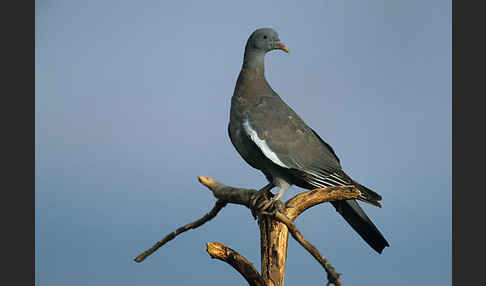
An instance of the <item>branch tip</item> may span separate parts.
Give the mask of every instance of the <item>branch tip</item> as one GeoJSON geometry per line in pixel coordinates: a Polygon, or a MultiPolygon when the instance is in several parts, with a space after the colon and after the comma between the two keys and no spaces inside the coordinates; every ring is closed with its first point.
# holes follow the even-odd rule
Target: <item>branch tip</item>
{"type": "Polygon", "coordinates": [[[209,177],[205,176],[198,176],[198,179],[200,183],[209,188],[210,188],[215,184],[215,180],[209,177]]]}
{"type": "Polygon", "coordinates": [[[188,230],[197,228],[215,217],[219,212],[223,208],[228,204],[224,201],[218,200],[213,208],[201,218],[191,223],[185,225],[181,227],[167,235],[161,240],[156,243],[150,248],[145,251],[136,257],[134,260],[139,263],[145,259],[162,246],[180,234],[188,230]]]}
{"type": "Polygon", "coordinates": [[[246,279],[250,286],[267,286],[263,278],[252,264],[236,251],[220,243],[216,242],[207,242],[206,245],[208,254],[213,258],[226,262],[236,270],[246,279]]]}
{"type": "Polygon", "coordinates": [[[207,242],[206,245],[207,249],[206,250],[211,257],[212,258],[228,259],[227,258],[227,252],[228,254],[227,247],[226,247],[220,243],[216,242],[207,242]]]}

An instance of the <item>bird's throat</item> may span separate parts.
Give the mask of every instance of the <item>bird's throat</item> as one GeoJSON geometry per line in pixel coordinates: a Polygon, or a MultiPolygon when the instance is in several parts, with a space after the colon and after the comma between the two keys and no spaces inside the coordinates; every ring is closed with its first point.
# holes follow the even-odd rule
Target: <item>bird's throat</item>
{"type": "Polygon", "coordinates": [[[265,53],[261,51],[258,51],[253,49],[249,50],[247,48],[245,51],[242,70],[243,69],[250,71],[257,71],[263,73],[264,71],[264,63],[265,53]]]}

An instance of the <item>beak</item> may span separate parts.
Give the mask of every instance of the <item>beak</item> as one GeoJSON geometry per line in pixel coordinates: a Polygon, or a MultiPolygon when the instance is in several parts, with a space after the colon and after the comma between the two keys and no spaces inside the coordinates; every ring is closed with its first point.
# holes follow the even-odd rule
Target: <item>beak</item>
{"type": "Polygon", "coordinates": [[[290,50],[281,42],[276,42],[275,45],[276,49],[279,49],[284,51],[289,54],[290,52],[290,50]]]}

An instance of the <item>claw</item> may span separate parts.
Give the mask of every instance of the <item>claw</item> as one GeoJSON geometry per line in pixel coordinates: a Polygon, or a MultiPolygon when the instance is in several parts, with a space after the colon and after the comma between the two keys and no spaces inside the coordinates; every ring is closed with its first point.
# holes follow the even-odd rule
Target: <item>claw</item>
{"type": "Polygon", "coordinates": [[[253,216],[255,220],[257,218],[257,214],[261,212],[266,211],[268,212],[276,209],[280,209],[278,210],[284,209],[284,205],[281,201],[277,200],[273,197],[269,199],[265,197],[262,196],[261,199],[258,204],[254,205],[251,209],[252,216],[253,216]]]}
{"type": "Polygon", "coordinates": [[[250,209],[253,217],[256,221],[258,212],[264,211],[265,210],[269,208],[274,202],[273,197],[272,199],[273,195],[269,190],[275,186],[272,184],[268,184],[253,195],[251,196],[250,201],[250,209]]]}
{"type": "Polygon", "coordinates": [[[285,209],[286,209],[285,205],[282,201],[278,200],[275,203],[275,207],[276,211],[277,211],[283,214],[285,213],[285,209]]]}
{"type": "Polygon", "coordinates": [[[257,209],[260,211],[266,211],[272,209],[273,209],[274,206],[276,201],[275,202],[274,198],[270,198],[272,199],[260,202],[260,204],[256,206],[256,210],[257,209]]]}

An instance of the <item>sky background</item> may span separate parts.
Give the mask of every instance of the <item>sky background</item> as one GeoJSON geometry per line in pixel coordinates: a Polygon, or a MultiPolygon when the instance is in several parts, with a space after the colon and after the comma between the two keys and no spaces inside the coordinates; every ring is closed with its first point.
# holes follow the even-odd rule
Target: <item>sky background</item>
{"type": "MultiPolygon", "coordinates": [[[[132,259],[174,229],[200,217],[213,206],[215,199],[197,180],[198,175],[209,176],[230,185],[257,189],[266,184],[265,176],[242,161],[227,136],[230,101],[241,64],[246,39],[258,27],[274,27],[291,51],[290,55],[275,50],[266,56],[266,76],[273,89],[336,151],[346,172],[359,182],[381,194],[383,209],[361,204],[391,245],[380,255],[374,252],[329,204],[324,204],[309,210],[295,221],[302,233],[323,253],[342,276],[344,285],[451,285],[451,1],[171,1],[39,1],[36,5],[35,49],[36,223],[36,285],[247,285],[245,280],[227,264],[210,258],[205,249],[205,241],[218,241],[236,250],[260,269],[259,228],[246,207],[230,205],[206,225],[182,234],[138,265],[132,259]]],[[[319,264],[291,237],[289,243],[286,285],[322,285],[326,276],[319,264]]],[[[294,186],[283,196],[285,201],[302,190],[294,186]]]]}

